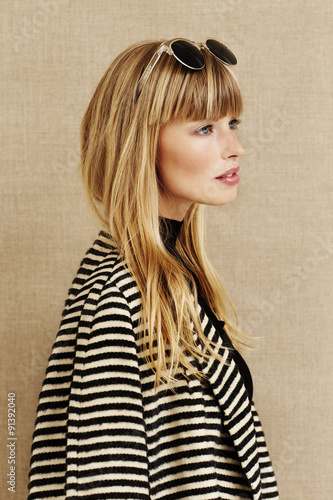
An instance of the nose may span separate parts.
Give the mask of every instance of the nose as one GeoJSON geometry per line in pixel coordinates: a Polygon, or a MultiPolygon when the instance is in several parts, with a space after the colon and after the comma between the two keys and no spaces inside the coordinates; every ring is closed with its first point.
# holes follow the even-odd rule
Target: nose
{"type": "Polygon", "coordinates": [[[245,150],[239,140],[234,131],[230,131],[228,135],[228,139],[224,145],[223,152],[223,159],[227,159],[231,157],[239,157],[245,154],[245,150]]]}

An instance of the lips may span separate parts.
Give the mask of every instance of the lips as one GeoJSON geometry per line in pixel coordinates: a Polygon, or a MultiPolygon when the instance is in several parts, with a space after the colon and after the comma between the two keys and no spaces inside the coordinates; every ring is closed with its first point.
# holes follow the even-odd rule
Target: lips
{"type": "Polygon", "coordinates": [[[232,167],[234,168],[229,169],[219,176],[215,178],[220,179],[227,177],[227,176],[231,177],[233,174],[237,174],[239,170],[240,167],[238,166],[236,167],[232,167]]]}
{"type": "Polygon", "coordinates": [[[239,166],[229,169],[222,174],[218,177],[216,177],[216,180],[227,185],[231,186],[235,185],[239,183],[239,175],[238,177],[237,173],[239,170],[239,166]]]}

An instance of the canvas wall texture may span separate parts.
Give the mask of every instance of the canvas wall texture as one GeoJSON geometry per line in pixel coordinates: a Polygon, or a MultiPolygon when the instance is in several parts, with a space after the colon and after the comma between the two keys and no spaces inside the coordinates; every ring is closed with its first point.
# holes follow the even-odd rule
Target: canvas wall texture
{"type": "Polygon", "coordinates": [[[308,0],[273,1],[217,0],[210,2],[163,0],[94,0],[34,0],[29,2],[1,0],[2,39],[1,52],[1,294],[1,498],[25,499],[31,442],[38,396],[66,294],[80,261],[99,229],[87,207],[77,171],[80,121],[96,85],[113,58],[124,48],[137,40],[184,37],[199,41],[211,36],[225,41],[238,56],[236,71],[245,97],[245,110],[239,135],[247,151],[241,162],[241,181],[237,201],[230,206],[207,209],[207,249],[236,307],[242,329],[261,338],[256,344],[258,348],[246,356],[254,377],[255,400],[263,421],[283,500],[329,500],[332,489],[332,367],[330,351],[332,347],[332,263],[333,258],[332,209],[333,182],[331,125],[332,121],[332,2],[308,0]],[[16,412],[15,447],[8,446],[8,394],[14,393],[16,412]],[[9,457],[15,455],[16,493],[8,492],[9,457]]]}

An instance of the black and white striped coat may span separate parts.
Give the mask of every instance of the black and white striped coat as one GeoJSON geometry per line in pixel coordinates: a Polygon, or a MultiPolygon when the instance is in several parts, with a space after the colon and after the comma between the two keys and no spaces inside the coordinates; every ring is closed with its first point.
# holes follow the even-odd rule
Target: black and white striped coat
{"type": "Polygon", "coordinates": [[[177,383],[154,389],[154,375],[145,362],[145,354],[140,345],[140,331],[139,320],[141,312],[140,295],[136,284],[107,235],[101,233],[83,261],[69,293],[59,332],[54,345],[40,396],[32,448],[29,494],[29,499],[134,500],[206,500],[250,498],[255,499],[278,499],[276,483],[259,418],[245,388],[243,380],[228,350],[222,346],[221,336],[200,306],[199,312],[205,334],[220,344],[219,350],[227,362],[223,364],[213,359],[201,367],[208,378],[204,383],[192,377],[188,380],[180,371],[177,383]]]}

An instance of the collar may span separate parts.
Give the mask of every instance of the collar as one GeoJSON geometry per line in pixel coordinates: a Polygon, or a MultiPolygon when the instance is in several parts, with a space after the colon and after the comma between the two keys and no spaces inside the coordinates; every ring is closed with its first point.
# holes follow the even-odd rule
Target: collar
{"type": "Polygon", "coordinates": [[[172,253],[174,252],[177,239],[183,223],[183,221],[179,221],[162,217],[159,217],[160,221],[160,230],[162,239],[165,246],[168,251],[172,253]]]}

